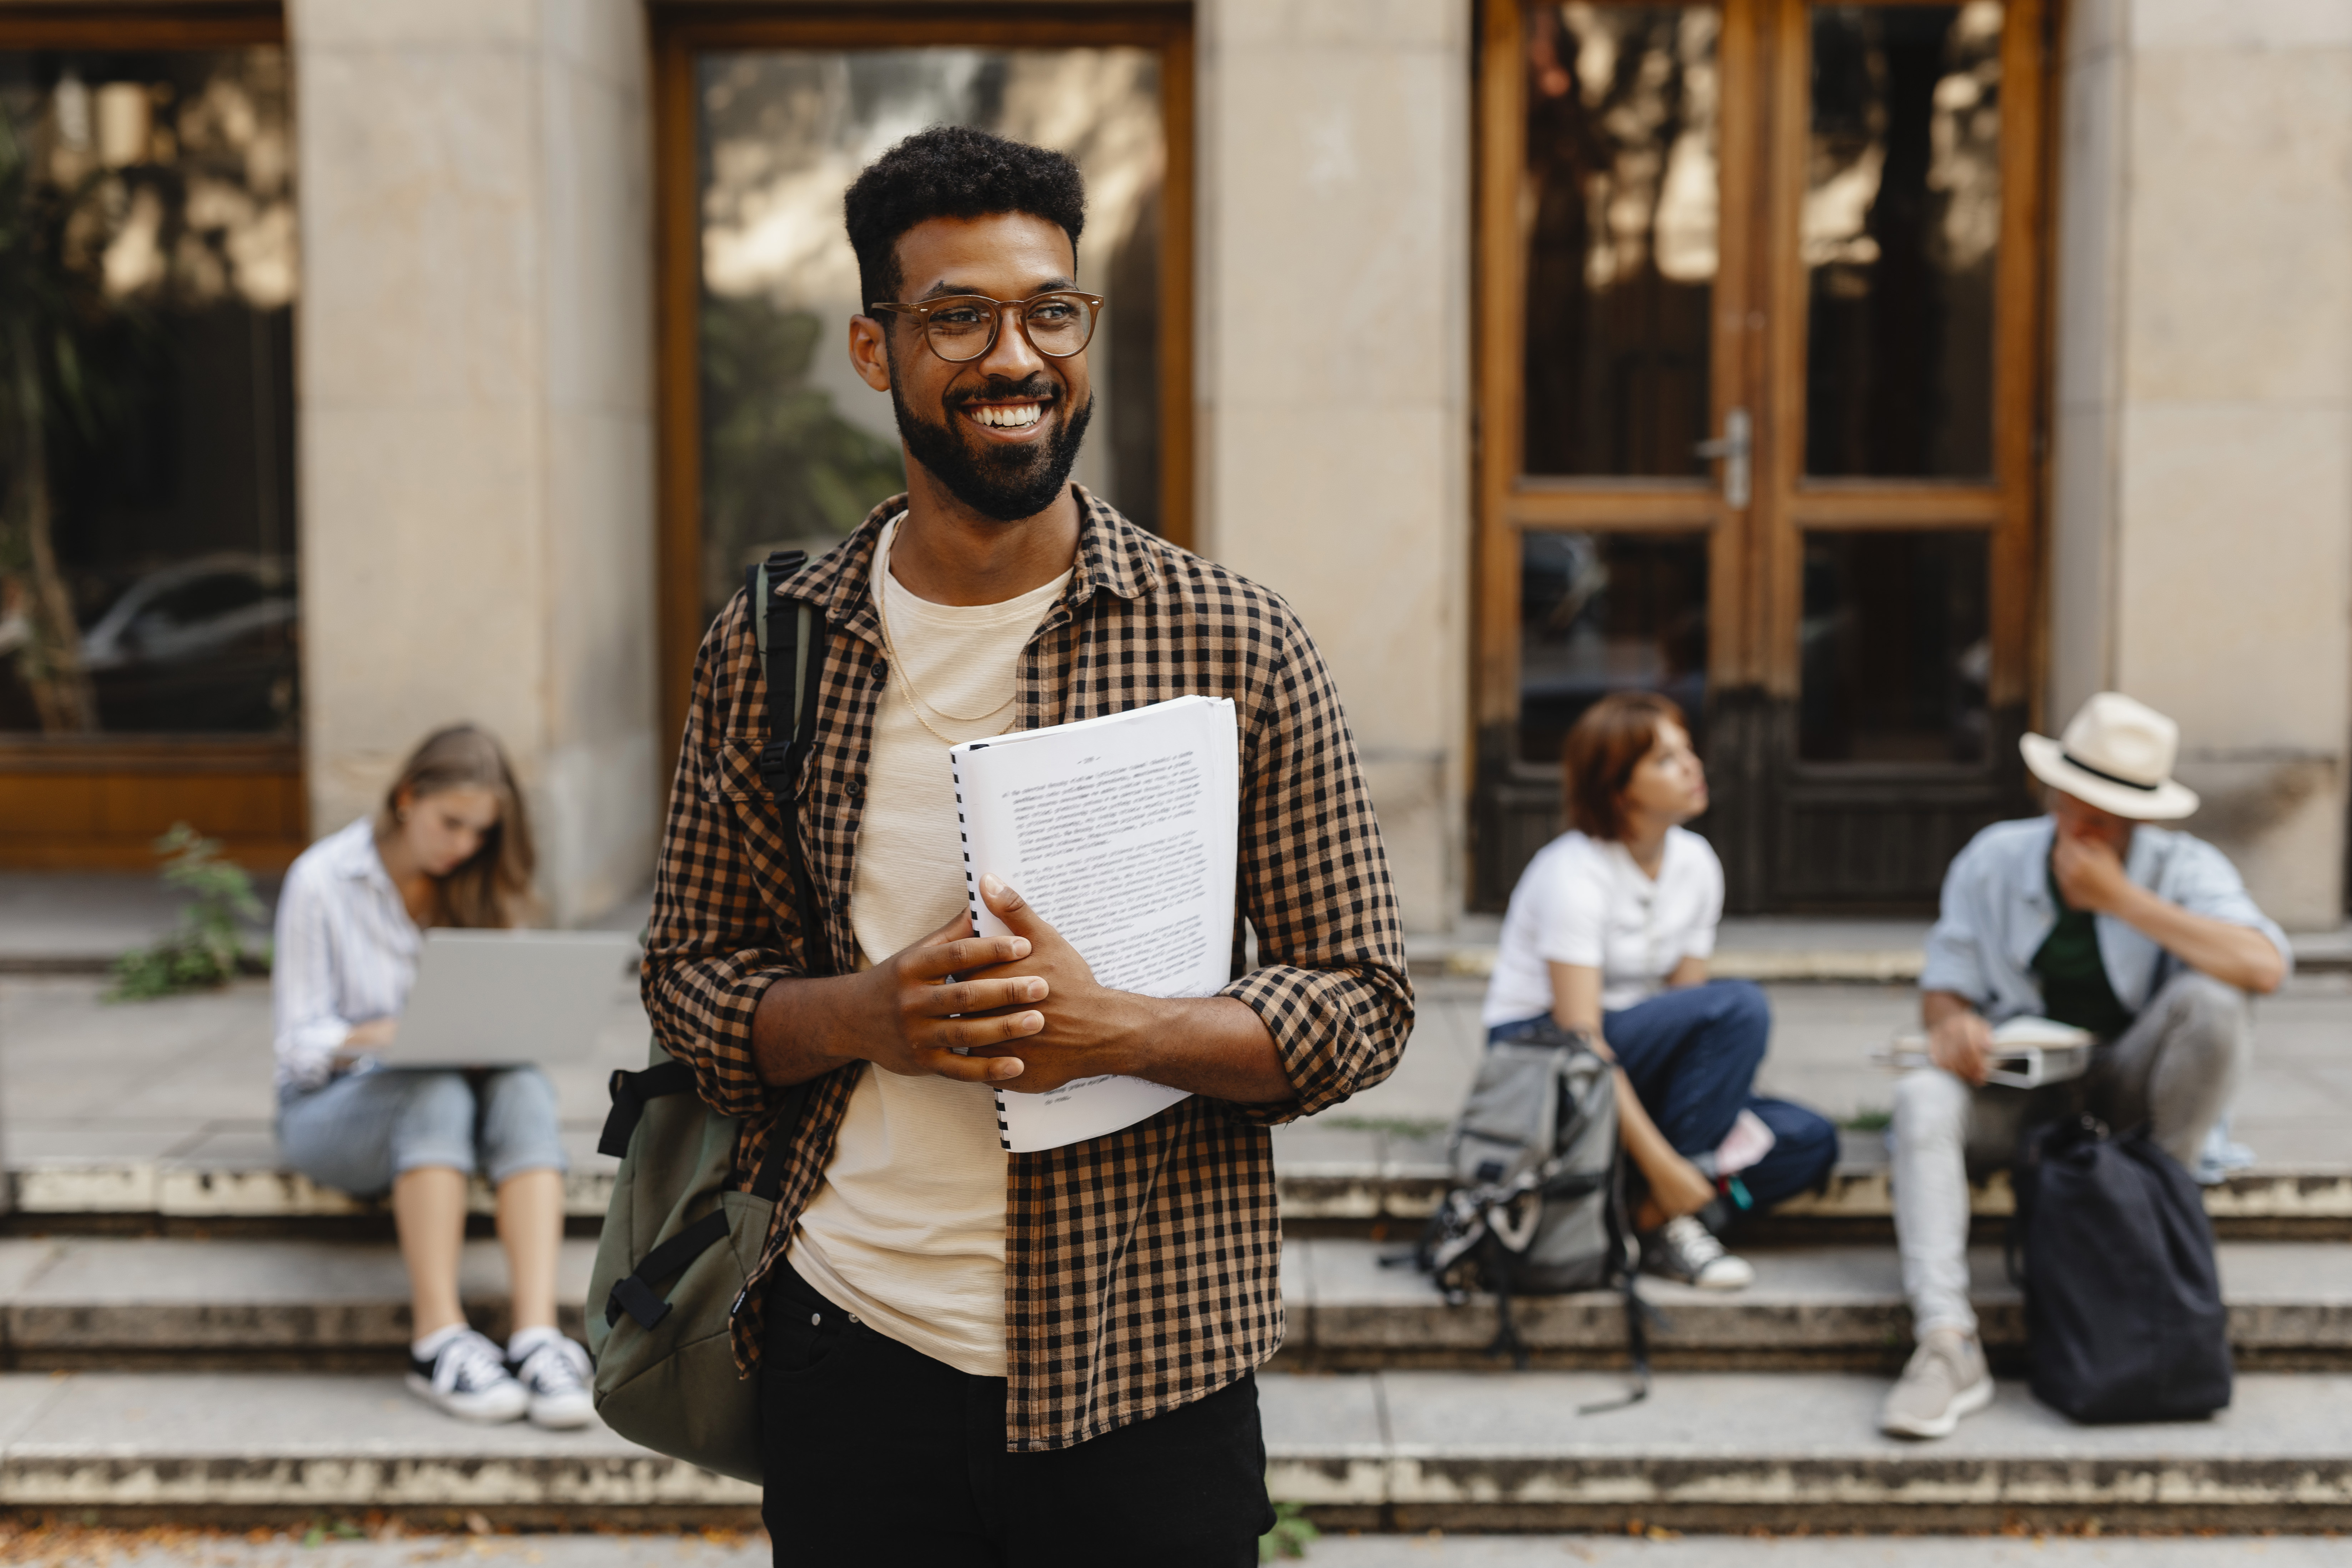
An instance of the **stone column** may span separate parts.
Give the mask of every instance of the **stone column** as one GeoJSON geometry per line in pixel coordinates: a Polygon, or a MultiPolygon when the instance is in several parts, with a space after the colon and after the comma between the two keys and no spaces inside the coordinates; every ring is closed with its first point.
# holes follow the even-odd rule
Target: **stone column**
{"type": "Polygon", "coordinates": [[[1344,5],[1311,0],[1204,0],[1200,8],[1200,548],[1286,596],[1300,614],[1334,671],[1366,769],[1409,930],[1444,930],[1461,908],[1469,554],[1470,6],[1449,0],[1396,0],[1344,5]]]}
{"type": "Polygon", "coordinates": [[[2292,928],[2335,927],[2345,907],[2346,745],[2352,728],[2352,5],[2164,0],[2076,0],[2065,44],[2057,294],[2058,367],[2052,551],[2050,723],[2060,724],[2090,691],[2116,687],[2173,715],[2184,730],[2183,778],[2207,796],[2190,828],[2231,852],[2265,908],[2292,928]]]}
{"type": "Polygon", "coordinates": [[[650,134],[645,16],[636,0],[291,0],[304,268],[299,340],[305,729],[313,831],[327,832],[371,807],[406,749],[434,726],[466,718],[497,731],[522,773],[540,849],[541,887],[558,921],[589,918],[634,891],[648,876],[658,813],[655,662],[650,134]]]}

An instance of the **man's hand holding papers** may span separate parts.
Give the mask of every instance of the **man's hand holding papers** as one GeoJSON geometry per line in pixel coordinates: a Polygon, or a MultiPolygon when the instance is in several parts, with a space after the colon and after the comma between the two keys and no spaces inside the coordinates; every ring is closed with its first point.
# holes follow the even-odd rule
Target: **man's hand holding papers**
{"type": "Polygon", "coordinates": [[[1286,1100],[1294,1094],[1261,1019],[1248,1005],[1230,997],[1150,997],[1102,986],[1085,959],[1012,888],[992,874],[982,879],[981,893],[990,910],[1030,945],[1026,959],[973,972],[966,981],[987,984],[1013,972],[1045,978],[1047,994],[1034,1005],[1045,1026],[1024,1037],[974,1047],[971,1055],[1019,1062],[1018,1076],[998,1080],[1010,1092],[1045,1093],[1077,1079],[1104,1075],[1136,1077],[1193,1092],[1248,1103],[1286,1100]]]}

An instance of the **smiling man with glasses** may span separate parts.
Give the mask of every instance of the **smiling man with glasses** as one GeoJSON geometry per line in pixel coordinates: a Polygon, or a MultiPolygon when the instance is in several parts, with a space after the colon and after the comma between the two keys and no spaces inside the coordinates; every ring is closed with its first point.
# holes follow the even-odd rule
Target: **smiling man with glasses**
{"type": "Polygon", "coordinates": [[[751,614],[739,595],[704,640],[671,802],[647,946],[645,999],[666,1047],[692,1064],[706,1101],[745,1121],[735,1173],[747,1190],[774,1137],[789,1139],[773,1225],[733,1320],[737,1365],[762,1378],[765,1512],[779,1563],[1244,1564],[1270,1523],[1254,1373],[1282,1339],[1278,1223],[1268,1126],[1335,1105],[1392,1071],[1412,1021],[1399,918],[1371,807],[1333,685],[1305,630],[1280,598],[1135,526],[1069,479],[1093,405],[1085,352],[1107,302],[1075,287],[1084,189],[1064,156],[965,129],[934,128],[894,147],[849,188],[845,212],[868,310],[849,324],[856,372],[894,399],[908,487],[782,589],[825,616],[817,733],[787,823],[749,764],[765,736],[766,698],[751,614]],[[971,937],[949,746],[1196,693],[1235,701],[1243,766],[1236,911],[1256,933],[1256,967],[1245,969],[1237,927],[1231,984],[1216,997],[1161,1000],[1106,989],[1059,935],[992,877],[981,890],[1015,935],[971,937]],[[1131,1073],[1192,1095],[1124,1131],[1044,1153],[1004,1153],[992,1091],[1040,1092],[1095,1073],[1131,1073]],[[797,1123],[777,1130],[782,1089],[815,1086],[797,1123]],[[807,921],[792,894],[794,854],[815,884],[807,921]]]}

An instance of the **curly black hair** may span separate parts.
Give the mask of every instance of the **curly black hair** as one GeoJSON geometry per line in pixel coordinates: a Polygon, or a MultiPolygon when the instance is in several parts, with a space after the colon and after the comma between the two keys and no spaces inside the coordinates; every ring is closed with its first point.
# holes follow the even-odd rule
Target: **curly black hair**
{"type": "Polygon", "coordinates": [[[1065,228],[1076,251],[1085,217],[1084,179],[1074,161],[1056,152],[961,126],[937,125],[906,138],[865,169],[845,194],[845,214],[848,236],[858,262],[863,302],[894,300],[904,281],[894,249],[898,239],[913,226],[934,217],[969,218],[998,213],[1020,213],[1043,217],[1065,228]]]}

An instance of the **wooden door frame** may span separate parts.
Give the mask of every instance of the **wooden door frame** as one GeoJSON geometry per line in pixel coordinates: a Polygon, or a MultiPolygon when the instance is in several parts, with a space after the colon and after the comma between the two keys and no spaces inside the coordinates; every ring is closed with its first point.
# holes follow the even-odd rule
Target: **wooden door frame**
{"type": "MultiPolygon", "coordinates": [[[[1727,867],[1751,889],[1773,882],[1765,843],[1792,789],[1829,795],[1902,784],[1968,810],[2017,773],[2014,756],[1990,755],[1983,767],[1798,763],[1784,715],[1799,696],[1803,531],[1808,528],[1982,530],[1990,539],[1988,709],[1996,716],[1995,752],[2011,728],[2039,721],[2047,648],[2047,441],[2051,393],[2054,82],[2048,68],[2063,0],[2006,0],[2001,98],[2003,207],[1995,278],[1994,476],[1989,484],[1801,479],[1808,287],[1799,247],[1808,136],[1811,0],[1714,0],[1725,17],[1717,54],[1722,90],[1717,274],[1710,401],[1715,432],[1732,405],[1755,416],[1753,500],[1745,514],[1722,504],[1719,484],[1527,479],[1520,474],[1524,414],[1523,238],[1519,213],[1526,140],[1524,25],[1535,0],[1480,0],[1475,134],[1475,383],[1478,395],[1472,575],[1475,596],[1467,754],[1474,759],[1473,862],[1488,808],[1479,803],[1504,772],[1524,773],[1523,794],[1538,770],[1508,761],[1518,715],[1520,537],[1531,528],[1605,527],[1612,532],[1709,532],[1709,703],[1726,721],[1726,801],[1748,864],[1727,867]],[[1591,500],[1611,491],[1607,523],[1596,521],[1591,500]]],[[[1951,0],[1873,0],[1877,4],[1948,4],[1951,0]]]]}
{"type": "Polygon", "coordinates": [[[680,3],[658,0],[650,7],[654,32],[657,426],[657,658],[666,751],[672,759],[685,723],[694,655],[706,627],[699,586],[701,497],[698,331],[700,268],[693,61],[697,51],[717,48],[989,47],[1134,47],[1158,50],[1165,165],[1161,217],[1159,351],[1160,532],[1185,547],[1194,539],[1194,343],[1195,86],[1192,7],[1189,3],[983,5],[680,3]]]}
{"type": "MultiPolygon", "coordinates": [[[[155,864],[151,840],[185,812],[186,799],[225,787],[243,796],[243,821],[196,823],[236,860],[256,869],[279,870],[308,843],[305,749],[299,737],[204,733],[133,732],[55,735],[20,731],[0,733],[0,868],[145,868],[155,864]],[[78,817],[98,826],[64,826],[78,817]]],[[[121,5],[49,1],[37,4],[0,3],[0,49],[105,49],[173,52],[288,45],[284,8],[274,0],[186,0],[121,5]]],[[[299,506],[293,547],[301,549],[299,506]]]]}
{"type": "MultiPolygon", "coordinates": [[[[1752,560],[1753,526],[1725,500],[1719,468],[1689,479],[1527,478],[1524,474],[1525,239],[1520,228],[1520,193],[1528,133],[1524,30],[1533,0],[1483,0],[1480,5],[1475,186],[1474,346],[1477,398],[1473,581],[1476,596],[1466,751],[1477,772],[1517,774],[1520,788],[1557,789],[1540,769],[1518,762],[1508,738],[1517,723],[1523,537],[1532,531],[1593,530],[1619,533],[1706,534],[1708,543],[1708,688],[1748,685],[1759,679],[1752,631],[1764,609],[1764,590],[1752,560]]],[[[1710,304],[1709,435],[1720,434],[1732,408],[1757,409],[1761,384],[1761,258],[1753,243],[1762,176],[1760,68],[1753,52],[1761,27],[1742,24],[1769,0],[1712,0],[1724,17],[1717,53],[1719,91],[1717,270],[1710,304]]]]}

